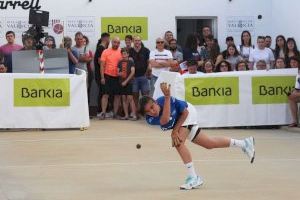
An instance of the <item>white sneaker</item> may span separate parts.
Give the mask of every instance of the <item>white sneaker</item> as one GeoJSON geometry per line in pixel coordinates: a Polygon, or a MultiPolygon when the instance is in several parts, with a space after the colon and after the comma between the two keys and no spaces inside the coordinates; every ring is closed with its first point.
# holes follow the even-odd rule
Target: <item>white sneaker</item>
{"type": "Polygon", "coordinates": [[[180,188],[182,190],[189,190],[199,188],[203,183],[203,181],[201,177],[200,176],[194,177],[190,177],[190,176],[185,180],[185,184],[181,185],[180,188]]]}
{"type": "Polygon", "coordinates": [[[109,112],[105,114],[105,118],[113,118],[114,114],[112,111],[110,112],[109,112]]]}
{"type": "Polygon", "coordinates": [[[254,137],[250,136],[252,137],[249,137],[244,139],[245,143],[245,147],[241,150],[245,151],[243,152],[246,153],[250,160],[250,163],[253,163],[255,158],[255,147],[254,149],[255,142],[254,137]]]}
{"type": "Polygon", "coordinates": [[[102,113],[98,113],[97,116],[100,120],[104,120],[105,118],[105,113],[101,112],[102,113]]]}

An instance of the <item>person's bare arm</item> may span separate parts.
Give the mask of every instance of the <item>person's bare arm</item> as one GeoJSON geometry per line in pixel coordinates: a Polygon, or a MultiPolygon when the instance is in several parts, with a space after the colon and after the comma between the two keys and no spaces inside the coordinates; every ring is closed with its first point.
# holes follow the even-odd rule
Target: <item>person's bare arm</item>
{"type": "Polygon", "coordinates": [[[162,115],[160,119],[160,124],[163,125],[164,125],[168,123],[170,119],[170,114],[171,110],[170,105],[171,98],[170,91],[171,86],[164,82],[160,84],[160,87],[163,93],[165,98],[164,102],[162,115]]]}
{"type": "Polygon", "coordinates": [[[135,67],[133,67],[135,66],[131,67],[131,72],[125,81],[122,82],[122,86],[123,86],[127,85],[130,80],[134,77],[135,71],[135,67]]]}
{"type": "Polygon", "coordinates": [[[100,71],[101,79],[101,84],[103,84],[104,86],[105,82],[104,72],[105,70],[105,62],[103,61],[101,61],[100,71]]]}
{"type": "Polygon", "coordinates": [[[78,60],[73,54],[70,48],[67,49],[68,55],[68,56],[72,62],[74,64],[78,64],[78,60]]]}

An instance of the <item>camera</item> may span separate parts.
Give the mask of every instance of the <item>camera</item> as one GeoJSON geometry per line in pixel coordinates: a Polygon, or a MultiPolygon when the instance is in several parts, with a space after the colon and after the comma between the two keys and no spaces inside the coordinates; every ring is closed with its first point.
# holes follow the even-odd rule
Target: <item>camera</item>
{"type": "Polygon", "coordinates": [[[26,31],[22,34],[22,37],[27,38],[25,37],[29,37],[33,38],[34,42],[34,44],[37,50],[42,50],[43,48],[43,44],[41,40],[43,38],[47,36],[48,34],[44,32],[43,26],[44,27],[48,27],[49,21],[49,13],[50,12],[32,9],[31,9],[29,13],[29,24],[31,24],[31,27],[26,31]]]}

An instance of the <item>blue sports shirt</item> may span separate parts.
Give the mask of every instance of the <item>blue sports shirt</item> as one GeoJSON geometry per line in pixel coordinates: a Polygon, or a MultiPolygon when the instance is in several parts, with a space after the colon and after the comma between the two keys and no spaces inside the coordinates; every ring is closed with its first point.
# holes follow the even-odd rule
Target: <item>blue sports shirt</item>
{"type": "Polygon", "coordinates": [[[173,97],[171,97],[170,102],[171,105],[170,110],[171,111],[170,115],[170,119],[168,123],[163,125],[160,124],[160,119],[162,115],[163,111],[164,101],[165,101],[165,97],[163,96],[164,97],[159,97],[156,101],[156,103],[161,107],[159,115],[160,116],[154,117],[147,115],[146,116],[146,120],[148,124],[153,125],[160,125],[162,130],[164,131],[172,129],[175,125],[182,112],[188,107],[188,104],[184,101],[179,100],[173,97]]]}

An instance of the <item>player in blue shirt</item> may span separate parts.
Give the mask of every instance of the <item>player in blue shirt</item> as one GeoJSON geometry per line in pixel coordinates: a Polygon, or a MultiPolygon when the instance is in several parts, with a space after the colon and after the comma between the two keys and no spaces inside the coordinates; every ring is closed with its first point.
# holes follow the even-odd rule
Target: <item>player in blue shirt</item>
{"type": "Polygon", "coordinates": [[[197,124],[197,114],[194,106],[184,101],[179,100],[170,96],[170,88],[171,86],[166,83],[161,83],[160,87],[164,95],[156,100],[148,96],[143,96],[140,100],[140,111],[142,115],[146,115],[146,121],[152,125],[160,125],[162,130],[172,130],[171,136],[172,140],[172,146],[175,147],[179,154],[188,171],[188,175],[184,184],[180,186],[180,189],[190,190],[191,189],[197,188],[203,184],[202,178],[196,174],[193,164],[191,154],[186,145],[184,140],[188,139],[192,142],[207,149],[233,147],[239,147],[247,154],[250,159],[250,162],[253,163],[255,156],[254,141],[254,137],[249,137],[242,140],[232,139],[225,137],[211,137],[201,131],[201,130],[197,124]]]}

